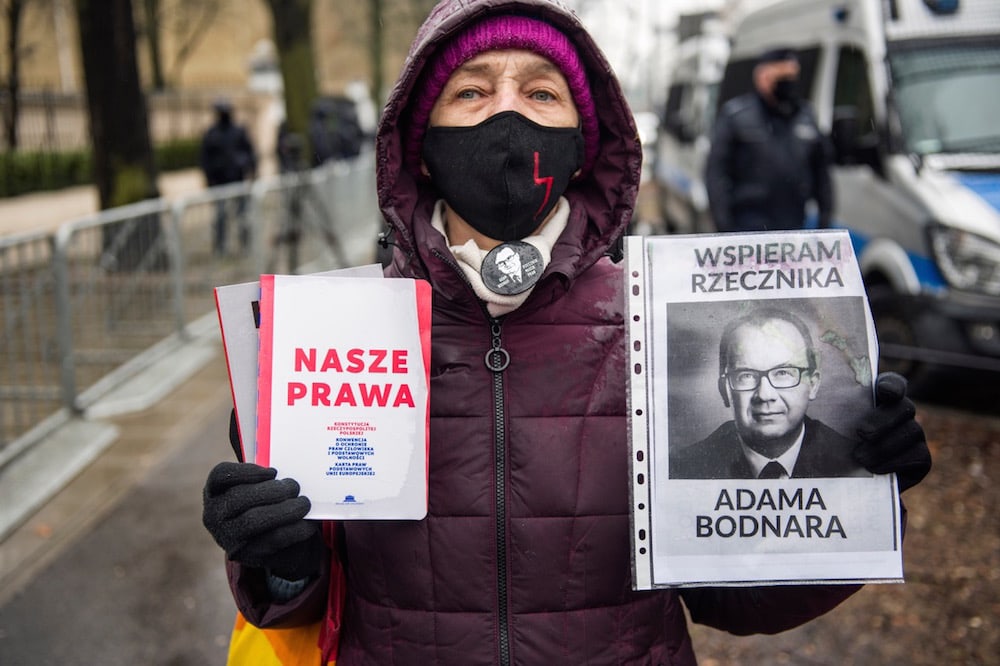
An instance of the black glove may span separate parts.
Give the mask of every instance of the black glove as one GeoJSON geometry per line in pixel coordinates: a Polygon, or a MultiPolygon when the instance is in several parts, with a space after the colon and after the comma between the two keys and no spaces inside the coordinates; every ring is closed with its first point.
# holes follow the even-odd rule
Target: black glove
{"type": "Polygon", "coordinates": [[[915,418],[915,405],[906,395],[907,383],[905,378],[895,373],[882,373],[876,379],[876,405],[858,428],[857,435],[861,442],[854,450],[854,458],[869,471],[880,474],[896,473],[900,492],[918,484],[931,469],[931,457],[923,430],[915,418]]]}
{"type": "Polygon", "coordinates": [[[311,506],[308,498],[299,495],[299,484],[292,479],[276,479],[277,470],[248,463],[221,462],[210,472],[203,493],[203,523],[215,540],[225,551],[229,559],[249,566],[267,569],[276,576],[289,580],[300,580],[319,572],[324,548],[319,522],[303,519],[311,506]]]}

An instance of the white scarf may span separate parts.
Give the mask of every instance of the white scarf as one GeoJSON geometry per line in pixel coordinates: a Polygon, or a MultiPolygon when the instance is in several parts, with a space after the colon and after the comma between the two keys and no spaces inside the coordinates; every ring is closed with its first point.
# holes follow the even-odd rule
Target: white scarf
{"type": "MultiPolygon", "coordinates": [[[[486,303],[489,313],[496,317],[512,312],[522,304],[533,290],[533,286],[524,292],[513,295],[497,294],[486,287],[480,274],[481,265],[488,252],[479,248],[474,240],[470,239],[463,245],[449,245],[449,248],[471,284],[477,296],[486,303]]],[[[564,197],[560,197],[559,201],[547,222],[538,234],[520,240],[535,247],[542,256],[542,265],[538,272],[543,272],[551,257],[551,249],[566,226],[570,210],[568,202],[564,197]]],[[[431,222],[433,227],[447,239],[447,234],[444,227],[444,203],[442,199],[435,207],[431,222]]]]}

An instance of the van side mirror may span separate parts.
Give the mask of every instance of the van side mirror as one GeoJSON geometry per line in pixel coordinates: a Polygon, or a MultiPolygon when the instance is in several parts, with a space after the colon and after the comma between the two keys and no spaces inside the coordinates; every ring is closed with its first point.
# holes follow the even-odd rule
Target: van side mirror
{"type": "Polygon", "coordinates": [[[839,165],[854,165],[861,164],[869,166],[874,172],[880,175],[884,174],[879,148],[880,139],[878,131],[872,127],[869,131],[862,133],[857,106],[839,106],[834,108],[831,128],[830,139],[834,154],[834,162],[839,165]]]}
{"type": "Polygon", "coordinates": [[[834,152],[835,163],[843,165],[857,164],[858,160],[858,147],[857,143],[858,131],[858,111],[856,107],[850,106],[839,106],[834,108],[830,137],[834,152]]]}
{"type": "Polygon", "coordinates": [[[691,143],[696,137],[694,129],[691,123],[684,119],[680,113],[673,113],[668,115],[664,124],[667,131],[683,143],[691,143]]]}

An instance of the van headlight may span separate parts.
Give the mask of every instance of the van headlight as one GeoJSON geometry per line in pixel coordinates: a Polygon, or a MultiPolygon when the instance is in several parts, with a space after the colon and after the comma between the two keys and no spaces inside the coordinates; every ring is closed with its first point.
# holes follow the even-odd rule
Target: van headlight
{"type": "Polygon", "coordinates": [[[931,244],[937,265],[950,286],[960,290],[981,292],[991,295],[1000,295],[1000,244],[975,234],[959,230],[938,226],[930,229],[931,244]]]}

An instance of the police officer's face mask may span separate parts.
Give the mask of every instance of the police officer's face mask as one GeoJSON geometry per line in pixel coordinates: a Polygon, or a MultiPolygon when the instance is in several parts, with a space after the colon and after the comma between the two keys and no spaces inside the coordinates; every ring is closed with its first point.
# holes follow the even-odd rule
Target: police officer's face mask
{"type": "Polygon", "coordinates": [[[799,83],[796,78],[785,78],[777,80],[773,88],[772,94],[779,103],[794,103],[798,101],[800,96],[799,83]]]}
{"type": "Polygon", "coordinates": [[[504,111],[472,127],[429,127],[423,140],[422,157],[433,183],[449,206],[465,221],[479,232],[494,240],[507,241],[522,239],[537,229],[554,207],[583,161],[584,141],[580,128],[557,128],[542,126],[514,111],[504,111]]]}

